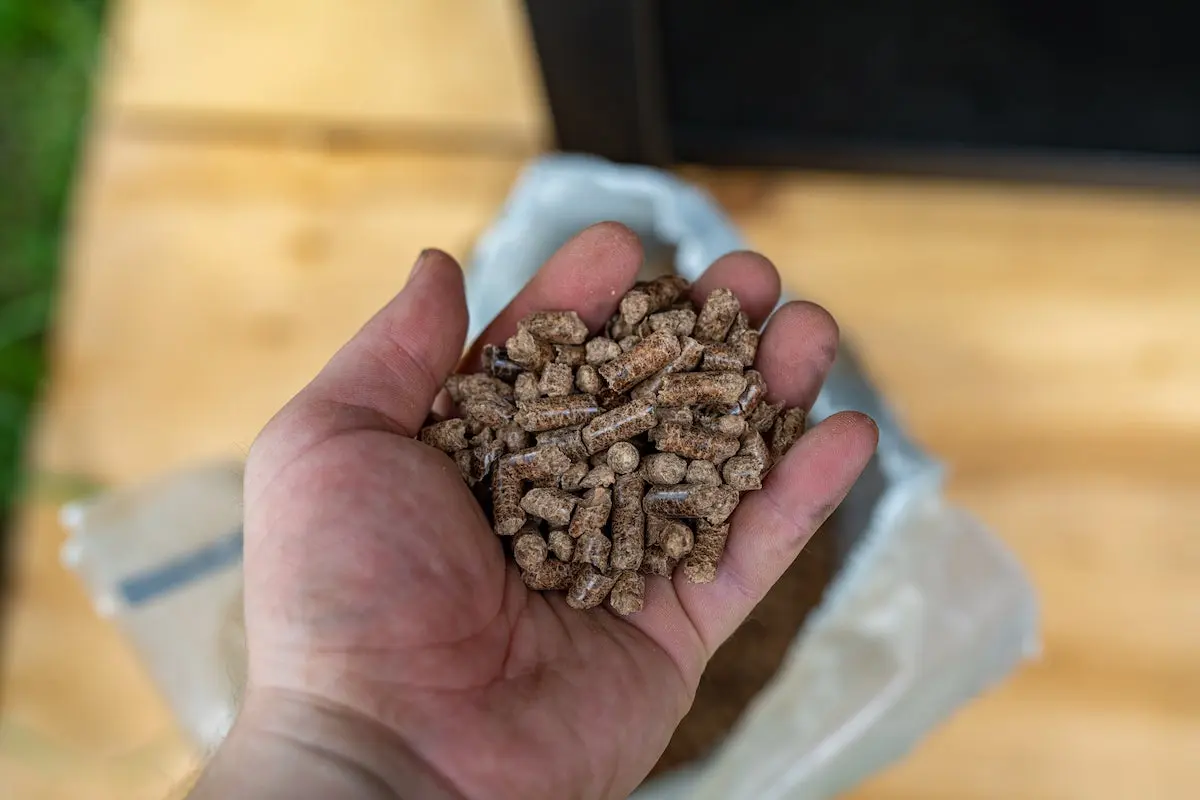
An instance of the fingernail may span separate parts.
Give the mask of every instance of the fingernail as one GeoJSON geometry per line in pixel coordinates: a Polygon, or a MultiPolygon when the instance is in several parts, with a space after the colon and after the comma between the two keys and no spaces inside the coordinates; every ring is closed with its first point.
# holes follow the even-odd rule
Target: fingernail
{"type": "Polygon", "coordinates": [[[411,270],[406,283],[410,283],[416,279],[419,274],[426,266],[430,260],[430,258],[434,251],[431,249],[425,249],[420,252],[411,270]]]}

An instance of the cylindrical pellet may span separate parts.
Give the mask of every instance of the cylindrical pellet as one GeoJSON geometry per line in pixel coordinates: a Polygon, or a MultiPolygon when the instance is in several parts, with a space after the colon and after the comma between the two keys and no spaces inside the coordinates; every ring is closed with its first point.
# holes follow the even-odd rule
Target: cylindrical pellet
{"type": "Polygon", "coordinates": [[[644,555],[641,570],[642,574],[654,574],[670,579],[674,571],[677,561],[671,558],[659,547],[648,547],[644,555]]]}
{"type": "Polygon", "coordinates": [[[738,457],[751,457],[758,463],[760,471],[766,470],[772,463],[770,452],[767,445],[762,436],[757,430],[751,427],[742,435],[741,445],[737,454],[738,457]]]}
{"type": "Polygon", "coordinates": [[[642,291],[635,289],[627,293],[622,299],[619,305],[621,315],[625,322],[631,325],[635,325],[643,320],[651,310],[651,299],[649,295],[642,291]]]}
{"type": "Polygon", "coordinates": [[[800,438],[804,431],[806,419],[806,414],[803,408],[794,407],[786,410],[779,416],[772,427],[771,440],[771,449],[772,463],[777,463],[796,441],[800,438]]]}
{"type": "Polygon", "coordinates": [[[725,414],[744,416],[749,420],[765,398],[766,384],[761,374],[756,370],[747,370],[743,373],[746,380],[746,386],[736,402],[726,408],[725,414]]]}
{"type": "Polygon", "coordinates": [[[659,331],[647,336],[631,349],[618,357],[601,365],[598,369],[600,374],[615,392],[624,392],[645,378],[664,367],[680,354],[679,340],[673,335],[664,331],[659,331]]]}
{"type": "Polygon", "coordinates": [[[514,559],[522,570],[534,570],[546,560],[548,553],[547,541],[535,530],[518,533],[515,537],[513,543],[513,549],[514,559]]]}
{"type": "Polygon", "coordinates": [[[610,561],[611,568],[617,570],[637,570],[640,566],[644,550],[645,532],[645,516],[642,506],[645,483],[639,475],[633,474],[619,477],[613,490],[612,522],[611,526],[613,543],[610,561]]]}
{"type": "Polygon", "coordinates": [[[496,437],[498,441],[502,442],[507,452],[511,453],[527,448],[530,443],[530,438],[527,432],[514,422],[505,424],[496,429],[496,437]]]}
{"type": "Polygon", "coordinates": [[[644,402],[657,402],[657,393],[664,375],[679,372],[687,372],[695,368],[699,364],[704,352],[704,346],[687,336],[680,338],[680,354],[665,367],[636,385],[630,392],[630,398],[635,401],[644,402]]]}
{"type": "Polygon", "coordinates": [[[541,394],[538,377],[534,372],[523,372],[516,377],[514,384],[514,397],[518,404],[525,404],[533,401],[539,398],[541,394]]]}
{"type": "Polygon", "coordinates": [[[594,395],[604,389],[604,383],[595,367],[589,364],[585,364],[577,368],[575,378],[575,386],[581,392],[594,395]]]}
{"type": "Polygon", "coordinates": [[[585,355],[588,365],[598,366],[614,359],[621,355],[620,346],[614,341],[606,337],[597,337],[585,343],[585,355]]]}
{"type": "Polygon", "coordinates": [[[427,445],[434,447],[447,453],[453,453],[468,447],[467,438],[467,425],[463,419],[448,419],[422,428],[419,434],[420,441],[427,445]]]}
{"type": "Polygon", "coordinates": [[[683,482],[687,471],[687,463],[684,459],[673,453],[658,453],[648,455],[643,459],[641,472],[643,476],[649,483],[659,485],[675,485],[683,482]]]}
{"type": "Polygon", "coordinates": [[[573,557],[575,545],[575,541],[565,530],[559,529],[554,529],[549,532],[548,539],[548,547],[557,559],[568,563],[573,557]]]}
{"type": "Polygon", "coordinates": [[[594,567],[588,565],[578,570],[566,595],[566,601],[569,607],[579,610],[593,608],[601,604],[607,596],[615,584],[615,577],[607,576],[594,567]]]}
{"type": "Polygon", "coordinates": [[[592,468],[583,479],[580,484],[580,488],[585,488],[589,489],[593,488],[610,486],[614,484],[616,476],[612,469],[606,463],[592,468]]]}
{"type": "Polygon", "coordinates": [[[645,582],[643,576],[637,572],[627,570],[619,573],[608,597],[608,602],[611,609],[623,617],[641,611],[644,604],[645,582]]]}
{"type": "Polygon", "coordinates": [[[692,529],[687,525],[678,521],[672,521],[661,531],[659,545],[663,551],[669,558],[677,560],[690,553],[694,545],[694,537],[692,529]]]}
{"type": "Polygon", "coordinates": [[[597,487],[589,490],[580,497],[575,507],[568,530],[570,537],[579,538],[587,531],[601,531],[608,522],[613,504],[610,489],[597,487]]]}
{"type": "Polygon", "coordinates": [[[692,410],[686,407],[658,406],[655,409],[655,414],[659,424],[670,423],[689,427],[693,424],[694,416],[692,410]]]}
{"type": "Polygon", "coordinates": [[[639,284],[633,288],[644,293],[649,297],[652,311],[657,311],[669,307],[686,292],[690,285],[688,281],[680,276],[673,274],[657,277],[645,283],[639,284]]]}
{"type": "Polygon", "coordinates": [[[573,461],[587,460],[589,454],[583,444],[581,436],[582,425],[566,427],[538,433],[535,437],[538,446],[557,446],[573,461]]]}
{"type": "Polygon", "coordinates": [[[533,570],[522,572],[522,579],[528,588],[535,591],[565,591],[569,588],[577,570],[577,566],[554,558],[548,558],[540,566],[533,570]]]}
{"type": "Polygon", "coordinates": [[[524,370],[520,365],[508,358],[507,352],[504,348],[489,344],[484,346],[482,353],[483,368],[491,376],[507,382],[513,381],[524,370]]]}
{"type": "Polygon", "coordinates": [[[760,341],[760,333],[755,330],[747,330],[739,333],[735,336],[731,334],[727,339],[727,345],[732,348],[740,360],[743,367],[751,367],[754,363],[760,341]]]}
{"type": "Polygon", "coordinates": [[[661,533],[667,525],[671,524],[674,520],[653,514],[646,514],[645,533],[645,543],[647,547],[657,546],[660,542],[661,538],[661,533]]]}
{"type": "Polygon", "coordinates": [[[722,342],[740,310],[740,305],[737,299],[729,289],[720,288],[712,290],[699,312],[694,333],[695,338],[703,344],[722,342]]]}
{"type": "Polygon", "coordinates": [[[509,359],[527,369],[538,372],[547,364],[551,362],[556,355],[552,345],[544,340],[534,335],[527,328],[519,328],[517,332],[507,340],[505,346],[509,359]]]}
{"type": "Polygon", "coordinates": [[[651,314],[647,320],[650,331],[665,331],[678,336],[692,336],[697,320],[697,314],[690,309],[677,309],[651,314]]]}
{"type": "Polygon", "coordinates": [[[636,345],[640,343],[643,337],[636,334],[632,334],[618,339],[618,345],[622,352],[623,353],[627,353],[633,349],[636,345]]]}
{"type": "Polygon", "coordinates": [[[701,520],[712,525],[718,525],[724,523],[732,515],[739,503],[740,497],[736,490],[728,486],[719,486],[723,493],[718,497],[717,501],[707,514],[701,520]]]}
{"type": "Polygon", "coordinates": [[[553,346],[556,354],[554,363],[563,364],[573,368],[580,366],[586,363],[586,351],[583,345],[558,344],[553,346]]]}
{"type": "Polygon", "coordinates": [[[573,373],[571,367],[561,363],[552,363],[544,366],[538,385],[540,393],[549,397],[565,397],[571,394],[573,386],[573,373]]]}
{"type": "Polygon", "coordinates": [[[731,494],[735,502],[738,496],[735,490],[719,485],[704,485],[681,484],[670,487],[652,487],[645,495],[642,506],[647,513],[670,517],[704,517],[722,504],[731,494]]]}
{"type": "Polygon", "coordinates": [[[470,421],[478,422],[490,427],[498,427],[513,420],[516,409],[512,402],[495,394],[482,394],[469,395],[460,405],[465,417],[470,421]]]}
{"type": "Polygon", "coordinates": [[[724,552],[730,527],[728,524],[712,525],[702,522],[697,525],[693,549],[683,564],[684,575],[691,583],[709,583],[715,579],[719,562],[724,552]]]}
{"type": "Polygon", "coordinates": [[[685,483],[694,484],[713,485],[721,483],[721,479],[718,471],[716,467],[712,462],[704,460],[694,460],[689,462],[685,479],[685,483]]]}
{"type": "Polygon", "coordinates": [[[731,343],[742,333],[746,331],[751,330],[748,316],[740,310],[732,322],[725,339],[726,343],[731,343]]]}
{"type": "Polygon", "coordinates": [[[560,527],[568,525],[577,502],[577,498],[573,495],[560,489],[546,488],[534,488],[524,495],[520,503],[520,508],[528,514],[545,520],[553,526],[560,527]]]}
{"type": "Polygon", "coordinates": [[[547,478],[557,479],[573,463],[558,446],[550,445],[540,445],[503,456],[497,466],[498,470],[506,470],[514,479],[532,481],[547,478]]]}
{"type": "Polygon", "coordinates": [[[600,570],[608,570],[612,543],[608,537],[600,530],[590,530],[585,532],[575,540],[574,552],[572,560],[577,564],[588,564],[600,570]]]}
{"type": "Polygon", "coordinates": [[[725,484],[739,491],[759,490],[762,485],[761,480],[762,466],[755,457],[748,456],[734,456],[727,460],[722,468],[722,474],[725,484]]]}
{"type": "Polygon", "coordinates": [[[624,320],[624,318],[618,313],[611,318],[606,325],[605,331],[606,337],[618,343],[623,339],[629,337],[633,332],[634,326],[624,320]]]}
{"type": "Polygon", "coordinates": [[[493,518],[495,531],[500,535],[514,535],[526,521],[526,513],[519,507],[523,494],[522,480],[515,475],[513,469],[501,467],[496,470],[492,483],[493,518]]]}
{"type": "Polygon", "coordinates": [[[736,438],[724,436],[695,428],[688,428],[670,423],[658,425],[656,430],[655,445],[660,451],[674,453],[690,460],[698,459],[705,460],[718,464],[735,454],[740,446],[740,442],[736,438]]]}
{"type": "Polygon", "coordinates": [[[520,321],[519,326],[543,341],[553,344],[582,345],[588,336],[588,328],[575,311],[541,311],[530,314],[520,321]]]}
{"type": "Polygon", "coordinates": [[[782,403],[764,402],[759,404],[756,408],[748,417],[748,424],[765,435],[773,426],[779,415],[782,410],[782,403]]]}
{"type": "Polygon", "coordinates": [[[654,406],[650,403],[629,403],[610,410],[591,420],[583,429],[581,433],[583,443],[589,454],[606,448],[619,441],[625,441],[654,427],[657,421],[654,415],[654,406]]]}
{"type": "Polygon", "coordinates": [[[657,395],[657,400],[660,405],[676,406],[695,405],[716,405],[724,407],[736,403],[746,386],[746,379],[740,370],[736,372],[709,372],[675,373],[663,376],[657,395]]]}
{"type": "Polygon", "coordinates": [[[616,475],[626,475],[637,469],[640,459],[640,455],[636,447],[628,442],[623,441],[614,443],[608,448],[606,461],[616,475]]]}
{"type": "Polygon", "coordinates": [[[482,373],[470,374],[454,373],[446,379],[445,387],[452,400],[459,405],[468,397],[479,394],[495,394],[510,400],[513,396],[513,387],[505,382],[482,373]]]}
{"type": "Polygon", "coordinates": [[[479,444],[472,450],[472,483],[483,480],[491,471],[493,467],[505,453],[504,443],[494,439],[492,441],[479,444]]]}
{"type": "Polygon", "coordinates": [[[559,483],[562,489],[569,491],[574,491],[580,488],[580,484],[589,471],[588,463],[581,461],[573,463],[567,470],[562,473],[559,483]]]}
{"type": "Polygon", "coordinates": [[[582,424],[596,417],[601,413],[594,396],[578,394],[563,397],[546,397],[523,403],[513,418],[521,427],[530,432],[540,432],[582,424]]]}
{"type": "Polygon", "coordinates": [[[740,438],[745,432],[747,423],[744,417],[732,414],[725,414],[713,417],[705,417],[700,420],[701,427],[711,432],[736,438],[740,438]]]}
{"type": "Polygon", "coordinates": [[[702,363],[702,369],[706,371],[739,371],[743,369],[743,362],[740,353],[730,344],[711,344],[706,346],[702,363]]]}

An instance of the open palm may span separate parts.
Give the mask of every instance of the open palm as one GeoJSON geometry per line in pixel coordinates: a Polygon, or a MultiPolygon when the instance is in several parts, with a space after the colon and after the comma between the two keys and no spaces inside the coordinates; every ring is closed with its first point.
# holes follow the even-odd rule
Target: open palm
{"type": "MultiPolygon", "coordinates": [[[[584,612],[568,609],[561,594],[544,595],[527,590],[449,457],[412,439],[462,352],[467,324],[461,273],[449,255],[428,250],[401,291],[265,429],[252,450],[246,478],[246,616],[250,669],[249,702],[308,704],[364,728],[425,771],[426,786],[469,797],[623,797],[633,790],[654,764],[687,710],[708,657],[748,614],[845,494],[874,449],[876,432],[869,419],[854,413],[838,414],[806,433],[766,480],[764,490],[747,496],[733,517],[727,553],[713,584],[691,585],[648,576],[644,611],[624,619],[601,607],[584,612]]],[[[522,316],[537,309],[576,309],[594,331],[611,313],[641,266],[641,249],[634,234],[617,224],[590,227],[562,248],[490,327],[463,363],[474,370],[478,346],[507,339],[522,316]]],[[[812,304],[792,303],[778,310],[765,330],[757,364],[776,399],[809,407],[836,353],[837,328],[827,313],[812,304]]],[[[778,300],[779,278],[769,261],[740,252],[718,260],[695,287],[700,299],[718,285],[732,289],[757,325],[778,300]]],[[[398,793],[402,778],[375,776],[398,793]]],[[[337,751],[337,742],[311,745],[337,751]]]]}

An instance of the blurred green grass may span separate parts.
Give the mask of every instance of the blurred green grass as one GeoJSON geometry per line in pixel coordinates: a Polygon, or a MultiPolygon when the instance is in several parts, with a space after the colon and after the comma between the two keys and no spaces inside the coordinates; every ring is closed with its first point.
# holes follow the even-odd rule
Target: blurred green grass
{"type": "Polygon", "coordinates": [[[79,152],[90,91],[98,56],[105,0],[0,0],[0,319],[0,525],[22,487],[21,451],[30,417],[44,374],[46,333],[52,323],[57,272],[72,177],[79,152]]]}

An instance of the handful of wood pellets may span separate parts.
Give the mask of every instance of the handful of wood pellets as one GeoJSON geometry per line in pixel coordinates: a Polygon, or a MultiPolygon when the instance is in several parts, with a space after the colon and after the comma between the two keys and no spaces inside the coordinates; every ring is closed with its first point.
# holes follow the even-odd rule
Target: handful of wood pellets
{"type": "Polygon", "coordinates": [[[634,286],[600,335],[593,337],[575,311],[539,311],[526,317],[504,347],[485,346],[481,373],[453,375],[445,386],[463,417],[432,422],[420,431],[420,440],[451,455],[492,521],[531,590],[566,592],[566,604],[579,610],[607,602],[622,616],[642,609],[647,573],[702,583],[713,581],[730,530],[728,521],[743,493],[761,488],[763,477],[804,431],[805,411],[768,402],[763,376],[752,368],[760,339],[729,289],[713,290],[699,309],[687,298],[689,283],[678,276],[665,276],[634,286]]]}

